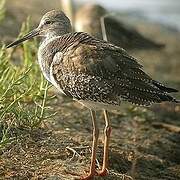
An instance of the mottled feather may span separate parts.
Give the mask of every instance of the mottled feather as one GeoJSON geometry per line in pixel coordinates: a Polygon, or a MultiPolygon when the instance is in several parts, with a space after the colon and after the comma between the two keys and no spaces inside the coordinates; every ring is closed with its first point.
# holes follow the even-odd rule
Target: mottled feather
{"type": "Polygon", "coordinates": [[[83,100],[99,102],[110,104],[119,105],[119,102],[123,100],[131,102],[135,104],[144,105],[149,105],[155,102],[170,101],[177,101],[172,97],[168,93],[171,88],[167,88],[162,84],[155,81],[142,70],[142,65],[138,63],[135,58],[127,54],[125,50],[102,40],[99,40],[85,33],[77,32],[75,33],[69,33],[55,38],[47,44],[47,49],[53,48],[54,56],[53,61],[51,63],[51,78],[63,91],[67,95],[79,100],[83,100]],[[57,60],[56,52],[62,52],[61,60],[57,60]]]}

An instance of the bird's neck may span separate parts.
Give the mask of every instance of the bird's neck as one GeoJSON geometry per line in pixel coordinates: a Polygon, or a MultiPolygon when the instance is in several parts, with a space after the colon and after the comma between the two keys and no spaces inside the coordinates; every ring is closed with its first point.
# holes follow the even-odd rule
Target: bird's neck
{"type": "Polygon", "coordinates": [[[53,58],[56,52],[60,49],[61,49],[61,43],[57,43],[56,38],[57,36],[57,38],[66,34],[70,32],[68,31],[61,31],[63,30],[59,31],[48,32],[45,37],[41,40],[41,43],[38,52],[38,61],[40,65],[42,71],[47,80],[51,81],[50,80],[50,68],[52,61],[53,63],[53,58]]]}
{"type": "Polygon", "coordinates": [[[51,39],[55,37],[62,36],[66,34],[71,32],[70,29],[66,28],[60,28],[60,27],[57,29],[55,29],[52,31],[47,32],[45,37],[44,37],[43,41],[46,40],[44,41],[49,41],[51,39]]]}
{"type": "Polygon", "coordinates": [[[54,32],[49,32],[51,33],[47,33],[46,36],[43,37],[41,41],[41,45],[42,44],[51,40],[51,39],[62,35],[62,34],[54,32]]]}
{"type": "Polygon", "coordinates": [[[50,43],[48,43],[52,41],[51,40],[59,36],[54,34],[50,34],[46,36],[41,40],[40,46],[38,52],[38,61],[40,66],[43,73],[43,74],[48,81],[50,81],[50,66],[53,60],[54,52],[53,54],[54,49],[50,47],[49,46],[50,43]]]}
{"type": "Polygon", "coordinates": [[[62,36],[56,33],[51,33],[47,35],[41,40],[40,46],[38,50],[38,61],[42,71],[45,77],[49,82],[50,80],[50,68],[52,61],[53,63],[53,58],[58,48],[59,47],[54,45],[56,37],[62,36]]]}

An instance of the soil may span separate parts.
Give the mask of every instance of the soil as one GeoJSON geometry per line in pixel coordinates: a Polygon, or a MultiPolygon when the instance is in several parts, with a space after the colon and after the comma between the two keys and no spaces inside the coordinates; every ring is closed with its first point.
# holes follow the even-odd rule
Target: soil
{"type": "MultiPolygon", "coordinates": [[[[58,94],[56,101],[50,105],[57,111],[57,115],[52,119],[46,121],[43,127],[33,130],[18,130],[14,129],[12,133],[18,133],[22,138],[10,144],[4,149],[1,150],[0,163],[0,179],[40,179],[57,180],[55,179],[65,180],[76,179],[79,175],[83,175],[85,171],[89,169],[91,151],[92,131],[90,115],[88,110],[65,96],[58,94]]],[[[110,115],[112,127],[112,135],[110,147],[110,165],[109,176],[105,178],[101,177],[97,177],[94,179],[121,180],[127,180],[131,179],[144,180],[180,180],[180,105],[171,103],[154,104],[151,108],[136,107],[129,104],[122,104],[120,111],[111,111],[110,115]]],[[[145,22],[139,22],[136,28],[149,37],[160,41],[167,45],[163,50],[133,51],[129,52],[139,59],[145,70],[149,74],[154,78],[177,89],[180,89],[180,43],[180,33],[173,31],[168,28],[156,24],[145,22]]],[[[43,13],[48,10],[57,7],[58,1],[56,0],[50,2],[46,0],[43,1],[37,0],[28,1],[25,0],[7,1],[7,15],[0,29],[0,36],[7,43],[17,36],[21,23],[29,13],[32,17],[33,24],[37,23],[43,13]]],[[[103,145],[103,129],[104,125],[102,112],[97,112],[97,116],[101,130],[101,136],[99,140],[97,163],[97,168],[99,168],[102,161],[103,145]]],[[[180,99],[180,93],[175,96],[180,99]]]]}

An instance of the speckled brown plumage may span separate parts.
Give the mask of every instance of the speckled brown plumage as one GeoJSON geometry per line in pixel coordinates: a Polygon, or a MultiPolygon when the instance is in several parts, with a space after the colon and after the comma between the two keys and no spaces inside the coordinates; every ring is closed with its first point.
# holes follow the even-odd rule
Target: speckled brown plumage
{"type": "MultiPolygon", "coordinates": [[[[168,89],[162,89],[163,86],[153,80],[142,70],[142,66],[136,60],[136,59],[126,53],[123,49],[101,40],[96,39],[85,33],[69,33],[67,34],[55,39],[50,42],[44,51],[48,54],[54,54],[54,57],[59,59],[56,60],[52,57],[49,65],[52,69],[52,73],[54,78],[66,95],[70,96],[77,100],[85,100],[105,103],[110,104],[119,105],[119,101],[127,101],[141,105],[149,105],[154,102],[171,101],[175,101],[175,99],[168,94],[168,89]],[[55,56],[56,52],[61,52],[63,57],[55,56]],[[53,53],[48,51],[53,49],[53,53]]],[[[44,58],[47,58],[46,54],[44,58]]]]}

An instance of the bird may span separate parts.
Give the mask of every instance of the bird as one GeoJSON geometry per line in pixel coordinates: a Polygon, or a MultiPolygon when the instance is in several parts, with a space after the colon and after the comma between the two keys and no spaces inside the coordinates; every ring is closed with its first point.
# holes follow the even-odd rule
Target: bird
{"type": "Polygon", "coordinates": [[[106,32],[106,36],[108,40],[109,41],[114,44],[128,50],[133,50],[133,49],[137,50],[150,49],[157,49],[157,50],[162,48],[165,47],[165,44],[156,42],[146,37],[132,26],[127,25],[126,23],[119,20],[110,14],[105,8],[100,5],[96,4],[91,4],[87,3],[81,7],[77,11],[75,15],[75,30],[78,31],[82,31],[87,32],[92,35],[100,39],[103,39],[103,33],[102,35],[103,28],[105,28],[106,32]]]}
{"type": "Polygon", "coordinates": [[[93,135],[91,161],[89,172],[79,179],[88,180],[92,179],[96,176],[104,176],[108,175],[109,157],[109,150],[111,127],[108,110],[113,109],[120,109],[120,102],[127,101],[137,105],[149,106],[154,103],[159,103],[166,101],[177,103],[179,102],[169,93],[174,92],[178,92],[176,89],[168,87],[157,81],[152,79],[149,75],[144,72],[142,66],[137,59],[130,55],[123,49],[106,41],[96,38],[84,32],[72,32],[71,22],[64,12],[57,10],[51,10],[43,16],[37,28],[34,29],[22,37],[8,45],[7,48],[19,45],[22,42],[38,36],[42,38],[38,51],[38,61],[41,70],[45,78],[57,88],[61,92],[82,104],[90,110],[93,129],[93,135]],[[104,134],[104,146],[102,167],[100,170],[96,168],[96,153],[98,145],[99,129],[96,117],[96,110],[103,110],[105,123],[104,134]]]}

